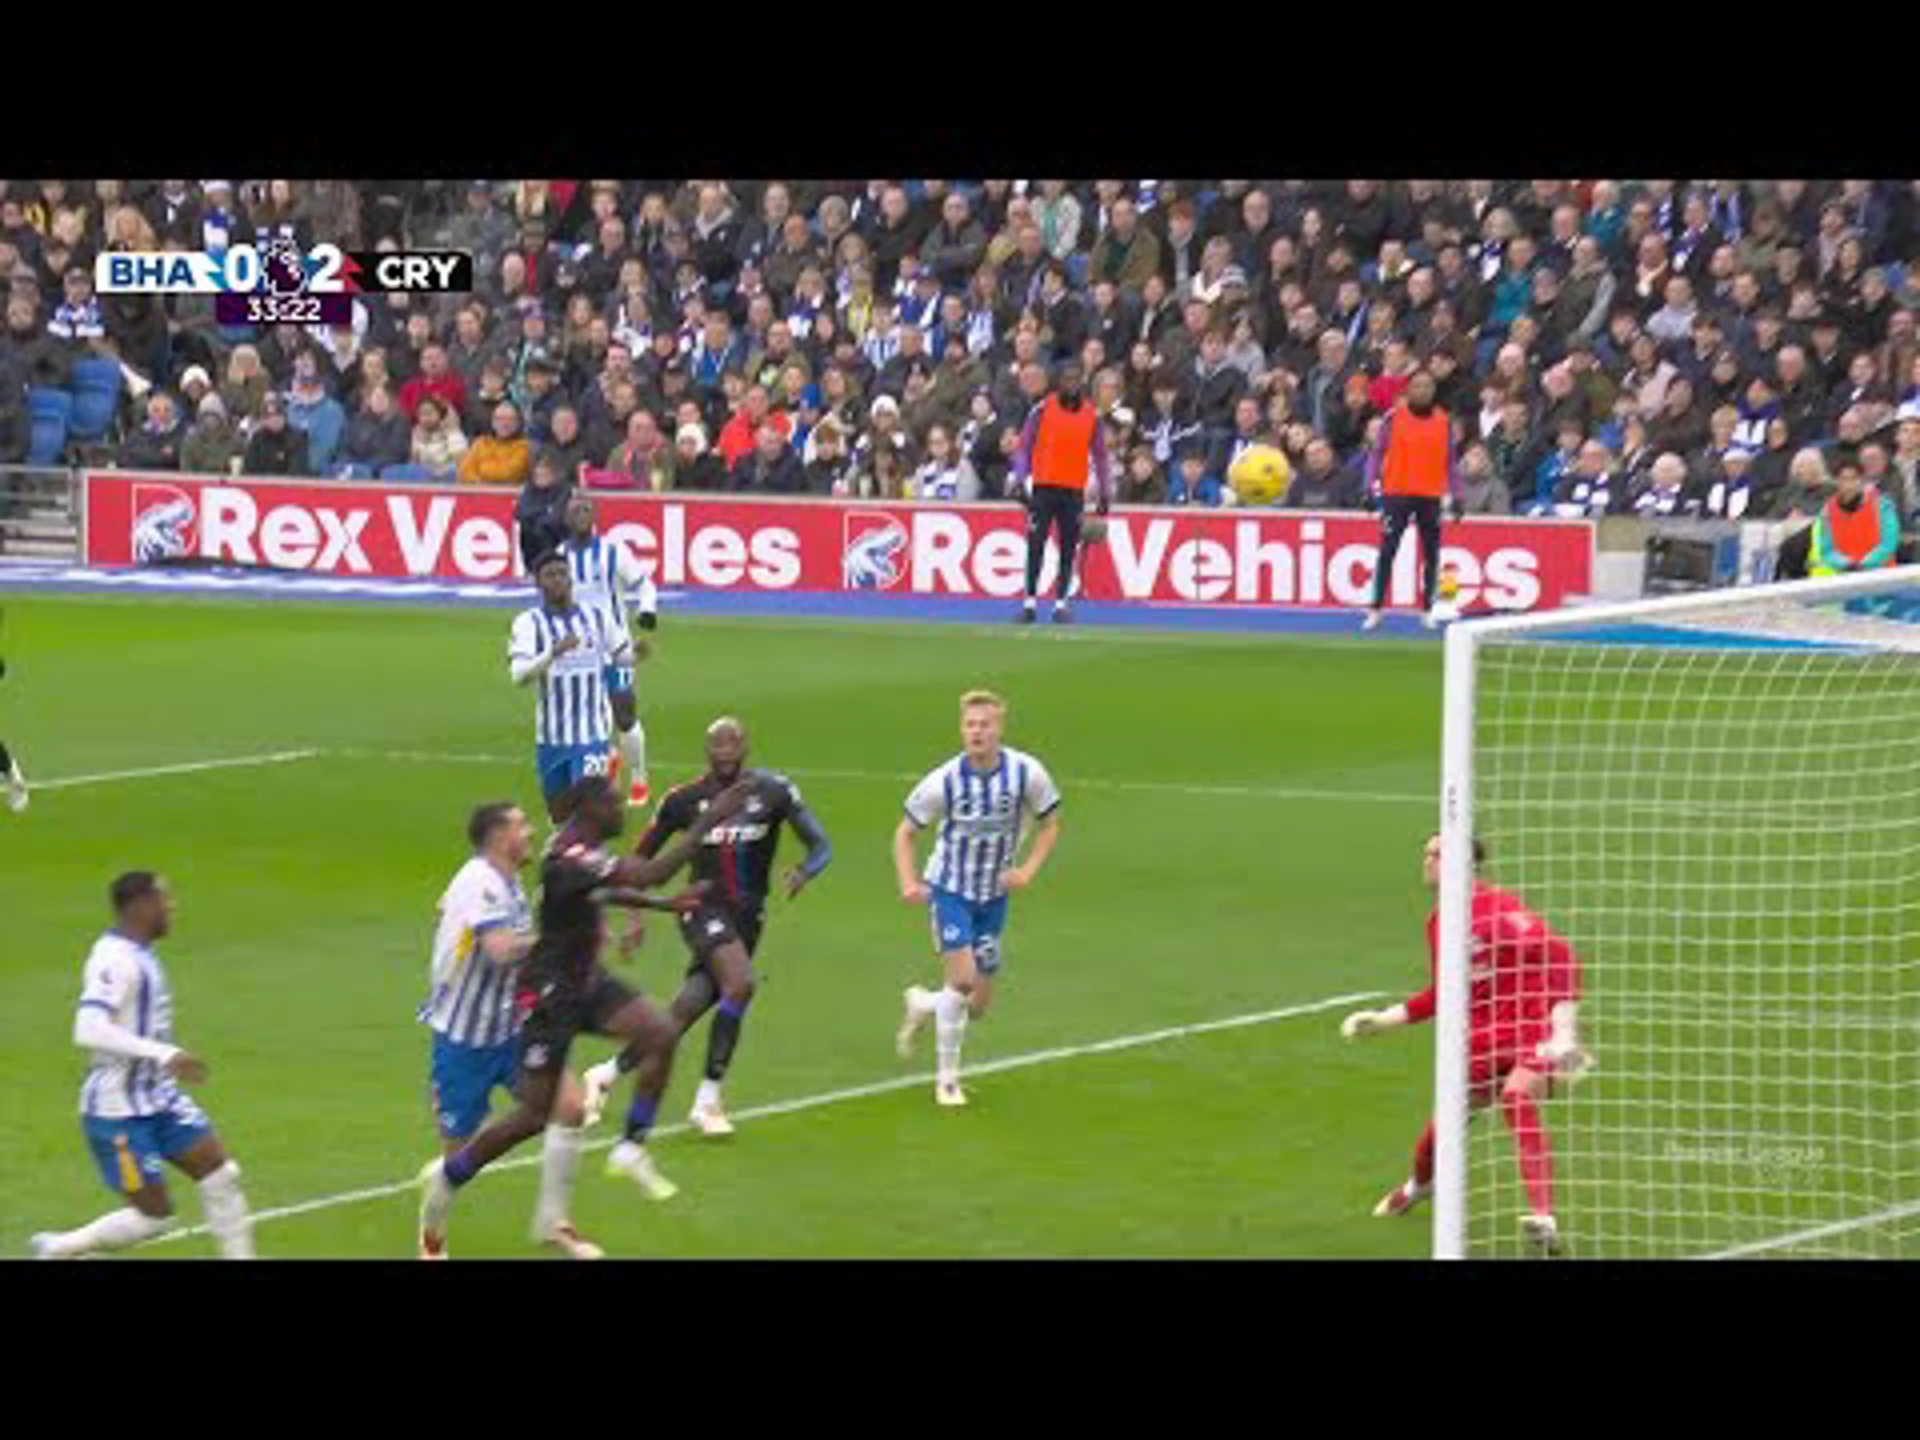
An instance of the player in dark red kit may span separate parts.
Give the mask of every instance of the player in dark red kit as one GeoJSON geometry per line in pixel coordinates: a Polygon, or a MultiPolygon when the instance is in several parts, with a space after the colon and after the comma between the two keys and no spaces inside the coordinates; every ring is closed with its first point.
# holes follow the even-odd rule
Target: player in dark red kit
{"type": "MultiPolygon", "coordinates": [[[[1478,878],[1485,848],[1475,839],[1471,905],[1470,1106],[1477,1112],[1498,1100],[1515,1145],[1530,1208],[1521,1225],[1528,1239],[1550,1253],[1558,1251],[1559,1237],[1553,1210],[1551,1146],[1536,1107],[1551,1094],[1555,1078],[1578,1079],[1593,1063],[1578,1036],[1577,1009],[1581,991],[1580,965],[1571,945],[1517,897],[1478,878]]],[[[1436,1010],[1438,907],[1427,915],[1426,930],[1434,982],[1403,1003],[1381,1011],[1358,1011],[1346,1017],[1340,1029],[1347,1040],[1433,1018],[1436,1010]]],[[[1373,1211],[1377,1216],[1403,1215],[1431,1193],[1434,1165],[1434,1128],[1431,1119],[1416,1144],[1412,1176],[1383,1197],[1373,1211]]],[[[1440,880],[1440,838],[1436,833],[1425,845],[1423,872],[1428,888],[1437,892],[1440,880]]]]}
{"type": "MultiPolygon", "coordinates": [[[[783,824],[789,824],[809,849],[806,858],[783,878],[790,899],[826,867],[832,856],[828,838],[791,781],[781,774],[744,768],[749,746],[743,725],[729,716],[711,724],[706,735],[707,774],[668,793],[639,845],[639,855],[651,857],[676,833],[693,834],[710,814],[715,798],[738,784],[747,795],[736,823],[709,830],[693,862],[692,875],[704,888],[700,905],[679,915],[680,931],[692,957],[687,976],[668,1013],[681,1034],[710,1009],[716,1010],[710,1031],[704,1076],[690,1118],[709,1137],[733,1132],[721,1101],[721,1085],[736,1049],[744,1016],[755,990],[752,959],[762,932],[775,857],[783,824]]],[[[584,1074],[587,1113],[590,1123],[620,1073],[634,1068],[641,1058],[632,1048],[584,1074]]]]}
{"type": "Polygon", "coordinates": [[[431,1258],[444,1253],[447,1221],[455,1193],[487,1164],[545,1128],[551,1115],[572,1040],[581,1031],[625,1040],[639,1060],[634,1107],[628,1118],[625,1171],[654,1199],[669,1199],[676,1189],[654,1171],[643,1144],[667,1081],[678,1029],[640,994],[607,972],[601,963],[605,905],[682,911],[698,905],[698,887],[664,902],[643,894],[686,865],[710,830],[732,819],[747,801],[752,787],[741,785],[719,791],[679,844],[653,857],[611,855],[604,845],[623,830],[625,809],[610,782],[598,776],[581,779],[557,798],[554,816],[562,822],[543,856],[538,938],[522,965],[519,1002],[526,1016],[520,1031],[518,1106],[483,1128],[462,1150],[430,1164],[422,1174],[421,1255],[431,1258]]]}

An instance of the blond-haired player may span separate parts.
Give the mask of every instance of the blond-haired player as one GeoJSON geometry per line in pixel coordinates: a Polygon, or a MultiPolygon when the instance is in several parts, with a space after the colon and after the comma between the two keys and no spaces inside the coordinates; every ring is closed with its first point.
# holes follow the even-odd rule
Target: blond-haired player
{"type": "Polygon", "coordinates": [[[909,986],[896,1046],[903,1059],[910,1055],[914,1037],[929,1018],[935,1022],[937,1055],[936,1101],[952,1108],[967,1103],[959,1081],[962,1040],[969,1019],[984,1017],[991,1003],[1010,891],[1029,887],[1058,841],[1060,795],[1045,766],[1036,757],[1002,743],[1006,703],[990,690],[971,690],[959,699],[963,751],[926,775],[909,794],[893,843],[902,901],[930,907],[935,947],[945,970],[940,990],[909,986]],[[933,850],[921,875],[914,871],[914,835],[929,826],[936,826],[933,850]],[[1016,865],[1016,852],[1029,819],[1037,826],[1028,859],[1016,865]]]}

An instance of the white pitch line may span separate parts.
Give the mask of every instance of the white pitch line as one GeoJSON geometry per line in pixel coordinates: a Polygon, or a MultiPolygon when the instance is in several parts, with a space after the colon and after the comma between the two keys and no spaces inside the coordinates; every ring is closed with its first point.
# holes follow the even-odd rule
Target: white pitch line
{"type": "Polygon", "coordinates": [[[309,748],[250,755],[35,780],[29,783],[34,791],[103,784],[129,780],[288,763],[318,757],[322,751],[309,748]]]}
{"type": "MultiPolygon", "coordinates": [[[[1242,798],[1396,804],[1438,804],[1438,792],[1367,791],[1340,788],[1214,784],[1063,776],[1059,778],[1066,787],[1128,792],[1161,793],[1242,798]]],[[[433,763],[460,763],[514,765],[525,764],[530,757],[398,750],[330,749],[326,753],[344,758],[433,763]]],[[[923,777],[917,772],[796,766],[781,768],[783,773],[801,777],[883,782],[914,782],[923,777]]],[[[655,769],[697,769],[699,765],[656,757],[650,762],[655,769]]]]}
{"type": "Polygon", "coordinates": [[[1699,1257],[1706,1260],[1726,1260],[1780,1250],[1898,1219],[1920,1214],[1920,1200],[1895,1206],[1867,1216],[1824,1224],[1763,1241],[1752,1242],[1699,1257]]]}
{"type": "MultiPolygon", "coordinates": [[[[1386,992],[1358,992],[1301,1004],[1127,1035],[1083,1044],[1033,1051],[962,1068],[963,1079],[996,1074],[1088,1055],[1107,1054],[1176,1039],[1269,1023],[1381,998],[1386,992]]],[[[918,1073],[754,1107],[732,1113],[735,1122],[770,1118],[932,1084],[933,1075],[918,1073]]],[[[253,1213],[254,1225],[402,1194],[419,1188],[417,1177],[397,1182],[359,1189],[253,1213]]],[[[209,1233],[204,1225],[170,1231],[135,1248],[142,1248],[173,1243],[209,1233]]],[[[529,1168],[542,1162],[537,1151],[488,1166],[486,1174],[529,1168]]],[[[692,1127],[681,1121],[655,1130],[651,1138],[662,1139],[685,1133],[692,1127]]],[[[605,1150],[617,1141],[609,1137],[587,1142],[584,1151],[605,1150]]]]}

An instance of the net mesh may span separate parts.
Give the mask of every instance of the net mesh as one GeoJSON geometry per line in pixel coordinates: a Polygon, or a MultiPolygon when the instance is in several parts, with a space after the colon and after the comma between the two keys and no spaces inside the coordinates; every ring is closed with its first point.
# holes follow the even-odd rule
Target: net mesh
{"type": "MultiPolygon", "coordinates": [[[[1474,648],[1473,827],[1491,850],[1486,878],[1520,896],[1574,944],[1584,968],[1580,1026],[1597,1068],[1541,1107],[1553,1153],[1556,1220],[1569,1254],[1598,1257],[1920,1257],[1920,628],[1896,606],[1859,602],[1812,605],[1771,602],[1648,626],[1490,636],[1474,648]]],[[[1472,1256],[1528,1253],[1518,1222],[1529,1206],[1498,1106],[1477,1113],[1466,1134],[1466,1240],[1472,1256]]]]}

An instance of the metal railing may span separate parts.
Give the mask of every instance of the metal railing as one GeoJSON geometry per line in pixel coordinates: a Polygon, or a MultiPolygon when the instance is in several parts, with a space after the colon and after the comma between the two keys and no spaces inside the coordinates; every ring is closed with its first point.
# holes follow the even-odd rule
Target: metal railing
{"type": "Polygon", "coordinates": [[[30,560],[76,562],[80,559],[81,518],[78,512],[79,471],[69,467],[0,466],[0,562],[30,560]]]}

